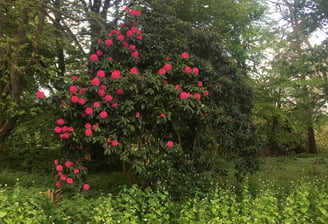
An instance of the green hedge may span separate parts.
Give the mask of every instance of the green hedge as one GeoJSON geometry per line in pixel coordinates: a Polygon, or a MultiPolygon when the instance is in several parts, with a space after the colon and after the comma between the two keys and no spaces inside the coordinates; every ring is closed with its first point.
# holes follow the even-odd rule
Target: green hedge
{"type": "Polygon", "coordinates": [[[119,195],[104,195],[97,198],[88,198],[81,195],[73,198],[62,197],[60,203],[56,206],[49,201],[45,193],[33,188],[26,189],[17,185],[11,188],[5,187],[0,187],[0,223],[54,223],[58,224],[63,223],[85,224],[90,223],[125,223],[129,224],[138,223],[176,223],[180,224],[229,223],[233,224],[238,223],[312,223],[321,224],[328,223],[328,198],[327,185],[318,182],[310,183],[296,184],[288,194],[279,194],[279,190],[263,190],[254,195],[250,194],[248,187],[244,186],[239,192],[233,188],[228,190],[218,189],[208,194],[195,197],[182,202],[173,202],[166,192],[156,192],[149,190],[141,191],[135,187],[123,189],[119,195]]]}

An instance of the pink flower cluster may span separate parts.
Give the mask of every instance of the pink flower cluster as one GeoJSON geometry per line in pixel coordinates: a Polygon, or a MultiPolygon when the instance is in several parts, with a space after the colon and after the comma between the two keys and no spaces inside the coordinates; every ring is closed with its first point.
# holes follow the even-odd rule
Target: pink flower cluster
{"type": "Polygon", "coordinates": [[[114,146],[114,147],[119,145],[119,142],[117,140],[113,139],[107,138],[107,140],[106,140],[108,144],[108,147],[114,146]]]}
{"type": "Polygon", "coordinates": [[[58,127],[57,125],[54,129],[55,134],[56,133],[60,135],[58,136],[62,139],[69,139],[70,137],[70,132],[73,132],[74,130],[74,128],[73,127],[63,126],[65,123],[66,122],[62,119],[58,119],[57,122],[58,127]]]}
{"type": "MultiPolygon", "coordinates": [[[[197,92],[193,93],[193,94],[189,92],[184,92],[181,90],[181,85],[177,84],[178,85],[175,85],[176,90],[179,91],[180,93],[179,95],[180,99],[187,99],[192,96],[197,99],[200,100],[201,98],[201,94],[197,92]]],[[[192,67],[186,66],[184,68],[184,73],[194,73],[195,75],[199,75],[199,69],[196,67],[190,68],[192,67]]],[[[190,58],[188,52],[184,52],[182,53],[181,54],[181,58],[186,59],[190,58]]],[[[203,87],[203,82],[201,81],[197,81],[197,86],[199,87],[203,87]]],[[[204,95],[208,95],[210,93],[206,90],[204,90],[203,93],[204,95]]]]}
{"type": "MultiPolygon", "coordinates": [[[[55,176],[56,181],[55,185],[59,188],[63,186],[63,184],[72,185],[76,179],[79,179],[80,171],[85,170],[85,167],[79,166],[80,165],[76,162],[74,163],[70,161],[65,161],[65,163],[64,164],[60,164],[59,160],[55,160],[54,162],[57,173],[55,176]]],[[[82,189],[86,191],[90,189],[90,188],[89,184],[84,184],[82,187],[82,189]]]]}
{"type": "Polygon", "coordinates": [[[93,125],[89,124],[91,123],[86,123],[85,126],[85,136],[86,136],[88,137],[93,135],[93,131],[96,131],[99,126],[99,124],[97,123],[93,125]]]}
{"type": "Polygon", "coordinates": [[[37,98],[42,99],[46,96],[45,95],[43,91],[38,91],[36,95],[37,95],[37,98]]]}

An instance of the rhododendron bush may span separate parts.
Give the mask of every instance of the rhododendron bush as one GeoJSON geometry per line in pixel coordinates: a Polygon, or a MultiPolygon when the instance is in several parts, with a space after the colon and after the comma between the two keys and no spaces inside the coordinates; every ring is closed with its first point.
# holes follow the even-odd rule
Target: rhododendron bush
{"type": "MultiPolygon", "coordinates": [[[[131,10],[127,8],[124,23],[120,24],[119,29],[110,31],[106,36],[98,40],[98,44],[95,52],[91,52],[89,60],[90,68],[88,74],[73,74],[67,83],[67,90],[62,96],[59,116],[53,131],[62,139],[68,157],[74,154],[88,155],[93,150],[100,150],[97,146],[101,145],[106,155],[117,154],[123,162],[125,167],[131,168],[139,174],[146,176],[147,168],[157,163],[160,156],[167,153],[184,152],[187,146],[182,143],[182,139],[186,138],[188,132],[193,131],[188,129],[188,124],[192,124],[200,132],[205,130],[209,109],[207,105],[209,96],[206,86],[199,78],[201,73],[198,67],[193,64],[192,57],[188,52],[179,52],[174,56],[163,58],[163,61],[155,65],[141,65],[140,60],[142,54],[137,50],[143,39],[142,32],[138,27],[137,19],[140,15],[139,10],[131,10]]],[[[73,167],[79,163],[75,162],[70,166],[64,166],[56,161],[56,168],[56,185],[60,188],[63,184],[72,185],[75,181],[73,176],[68,176],[62,172],[65,170],[74,175],[77,170],[81,171],[81,166],[73,167]]],[[[90,187],[82,187],[82,181],[79,186],[85,190],[90,187]]],[[[194,144],[191,140],[190,145],[194,144]]]]}

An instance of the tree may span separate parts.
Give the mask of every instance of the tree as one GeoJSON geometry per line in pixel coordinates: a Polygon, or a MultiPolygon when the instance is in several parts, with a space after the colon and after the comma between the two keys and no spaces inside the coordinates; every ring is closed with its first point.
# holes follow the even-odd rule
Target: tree
{"type": "Polygon", "coordinates": [[[95,45],[89,41],[95,39],[94,37],[100,28],[105,31],[106,27],[106,20],[109,14],[108,8],[114,6],[119,7],[119,1],[94,1],[88,5],[85,1],[75,1],[75,2],[56,0],[52,1],[43,1],[35,0],[22,2],[20,1],[0,1],[1,10],[0,13],[0,35],[1,33],[0,58],[1,77],[0,84],[1,103],[0,112],[0,159],[2,154],[4,142],[18,124],[17,120],[32,119],[35,113],[41,113],[44,108],[36,106],[35,95],[36,90],[43,88],[48,90],[51,94],[62,90],[64,83],[64,76],[87,69],[85,62],[86,54],[85,50],[95,45]],[[86,28],[81,28],[81,23],[86,23],[86,28]],[[88,24],[90,24],[90,29],[88,29],[88,24]]]}
{"type": "Polygon", "coordinates": [[[0,20],[0,32],[1,36],[0,55],[0,68],[1,72],[0,89],[0,98],[1,102],[0,113],[0,155],[2,152],[5,139],[11,132],[15,126],[18,118],[21,114],[29,111],[24,108],[25,100],[28,95],[28,90],[34,89],[24,83],[34,79],[33,74],[37,71],[36,67],[40,65],[41,52],[45,37],[44,31],[45,23],[45,12],[41,5],[37,3],[31,7],[31,2],[13,1],[1,1],[0,20]]]}
{"type": "Polygon", "coordinates": [[[288,148],[292,151],[297,152],[301,152],[305,141],[309,152],[313,153],[317,152],[314,133],[314,126],[323,112],[322,108],[324,107],[327,98],[326,91],[327,86],[326,77],[326,72],[321,68],[324,66],[323,61],[325,57],[323,52],[319,53],[322,46],[312,47],[309,41],[309,36],[319,27],[323,25],[324,17],[322,17],[322,23],[312,21],[310,14],[316,12],[317,6],[317,2],[307,1],[284,1],[274,2],[278,7],[287,26],[283,31],[285,34],[276,46],[276,54],[271,64],[270,76],[262,85],[266,90],[271,99],[267,98],[272,103],[270,107],[274,112],[267,121],[271,121],[267,131],[269,138],[269,146],[272,151],[282,148],[288,148]],[[307,139],[302,138],[303,133],[307,135],[307,139]],[[279,140],[279,131],[281,137],[279,140]]]}

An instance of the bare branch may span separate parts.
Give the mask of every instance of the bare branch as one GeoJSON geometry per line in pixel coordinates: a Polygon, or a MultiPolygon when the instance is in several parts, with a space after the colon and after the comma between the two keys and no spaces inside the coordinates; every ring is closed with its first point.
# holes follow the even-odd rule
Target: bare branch
{"type": "Polygon", "coordinates": [[[75,17],[64,12],[49,5],[49,4],[42,2],[40,2],[42,5],[48,9],[58,13],[72,20],[77,22],[86,21],[94,21],[104,30],[106,30],[106,28],[103,23],[96,18],[95,17],[91,17],[81,18],[75,17]]]}

